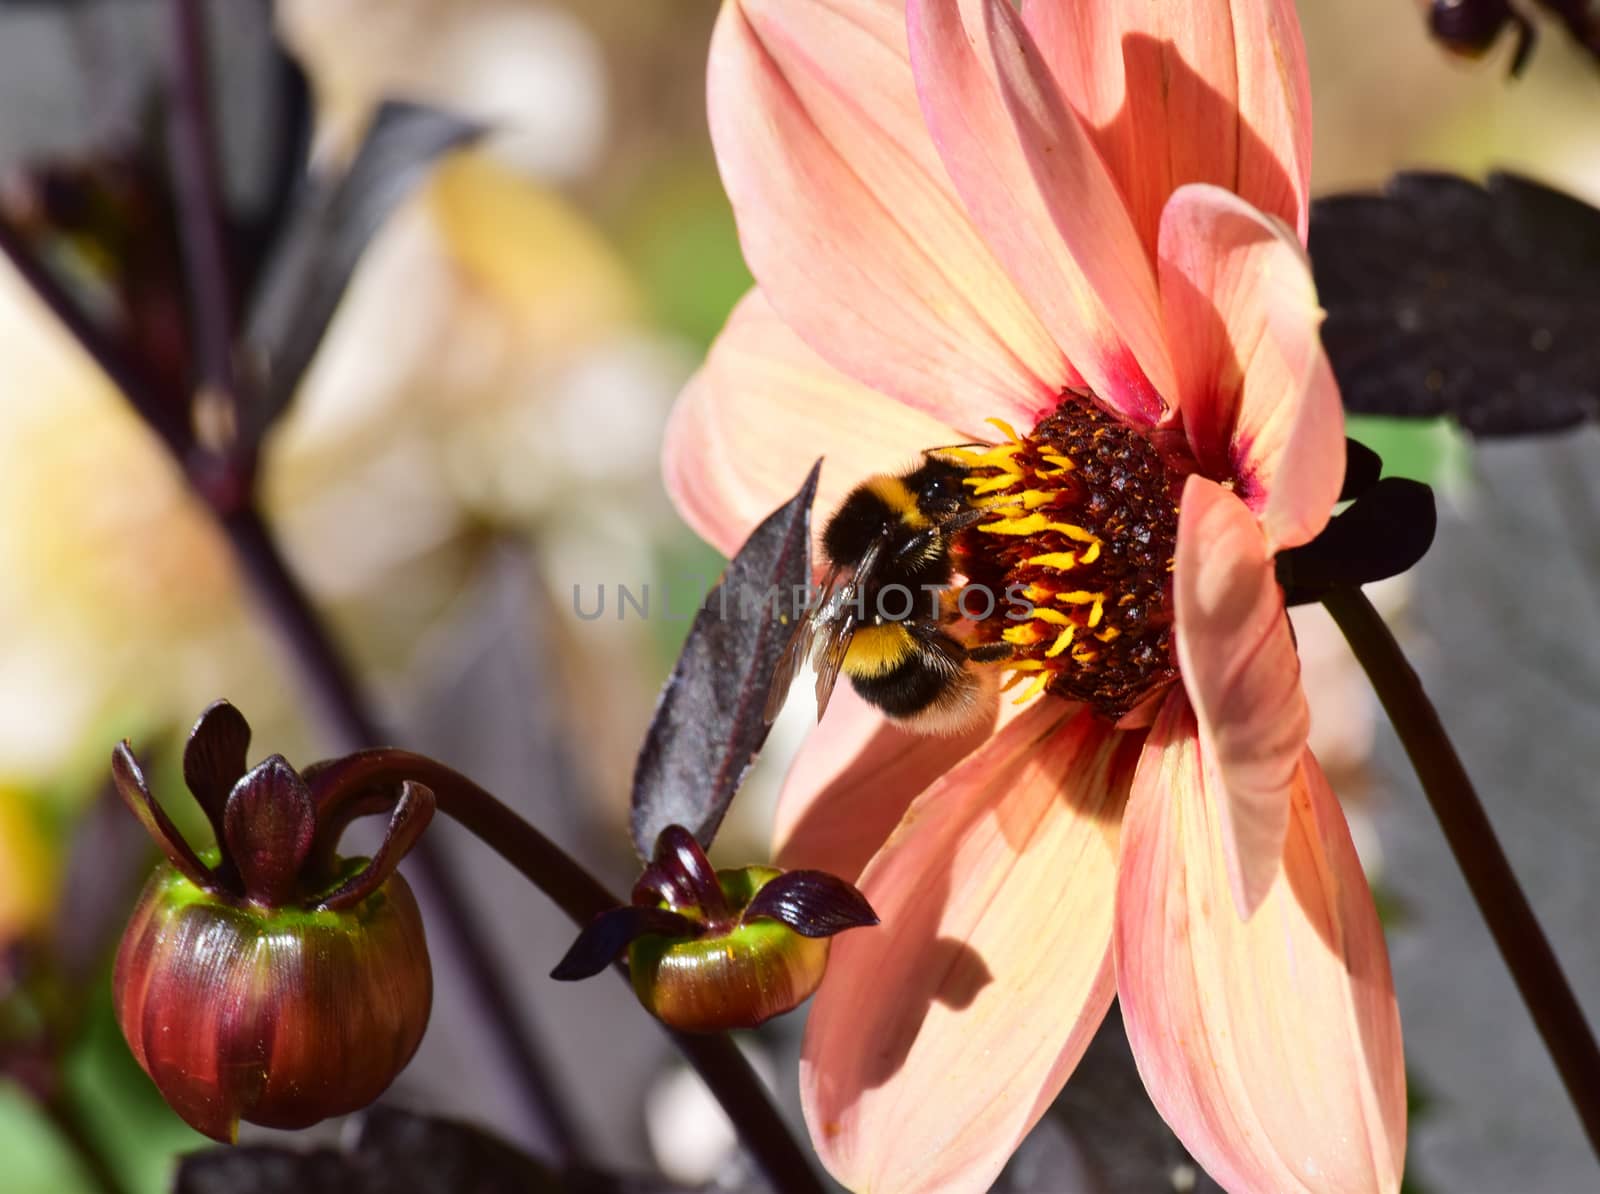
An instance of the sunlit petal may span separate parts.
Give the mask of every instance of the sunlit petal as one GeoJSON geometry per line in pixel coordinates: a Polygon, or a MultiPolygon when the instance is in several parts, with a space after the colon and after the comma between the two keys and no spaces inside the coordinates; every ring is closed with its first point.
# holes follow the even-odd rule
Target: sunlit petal
{"type": "Polygon", "coordinates": [[[1231,904],[1216,795],[1192,745],[1194,722],[1179,704],[1159,718],[1135,781],[1122,841],[1116,920],[1116,960],[1120,1005],[1142,1079],[1162,1116],[1209,1174],[1227,1189],[1285,1194],[1391,1194],[1399,1188],[1405,1149],[1405,1078],[1397,1007],[1381,927],[1341,811],[1314,758],[1305,751],[1292,788],[1292,819],[1280,871],[1251,920],[1241,922],[1231,904]]]}
{"type": "Polygon", "coordinates": [[[1060,352],[981,240],[949,184],[922,120],[907,59],[903,4],[888,0],[728,0],[714,34],[707,86],[711,134],[748,263],[777,311],[806,341],[852,377],[950,423],[976,407],[994,415],[1027,422],[1059,388],[1065,369],[1060,352]]]}
{"type": "Polygon", "coordinates": [[[1162,209],[1174,189],[1195,181],[1228,187],[1259,208],[1281,218],[1304,239],[1307,226],[1311,135],[1309,82],[1303,42],[1292,0],[1235,0],[1231,3],[1127,2],[1123,0],[1023,0],[1023,17],[1068,101],[1085,122],[1130,203],[1144,244],[1154,254],[1162,209]]]}
{"type": "Polygon", "coordinates": [[[1213,473],[1238,477],[1238,493],[1256,513],[1274,549],[1296,546],[1312,539],[1326,523],[1344,480],[1343,407],[1317,331],[1323,318],[1304,251],[1285,227],[1224,190],[1199,185],[1182,188],[1169,203],[1162,219],[1160,272],[1162,299],[1177,372],[1184,424],[1197,457],[1213,473]]]}
{"type": "Polygon", "coordinates": [[[992,20],[986,12],[992,0],[911,0],[906,11],[913,67],[928,124],[954,182],[983,235],[1088,386],[1106,402],[1139,422],[1154,423],[1161,413],[1159,393],[1169,388],[1170,369],[1162,342],[1149,254],[1141,247],[1123,199],[1081,125],[1047,88],[1009,4],[992,20]],[[1002,90],[1025,107],[1015,124],[1002,90]]]}
{"type": "Polygon", "coordinates": [[[1198,719],[1200,746],[1218,798],[1217,810],[1238,912],[1249,916],[1274,881],[1289,819],[1289,795],[1309,730],[1309,711],[1300,682],[1299,662],[1268,549],[1254,518],[1238,499],[1215,483],[1196,475],[1188,478],[1182,497],[1174,579],[1177,650],[1185,689],[1198,719]]]}
{"type": "Polygon", "coordinates": [[[681,514],[704,538],[730,555],[761,519],[793,495],[818,455],[825,460],[815,506],[814,525],[818,527],[849,489],[874,472],[904,468],[914,462],[922,449],[955,443],[970,438],[917,411],[849,380],[809,349],[774,313],[759,291],[751,291],[736,308],[706,362],[678,400],[668,425],[663,454],[664,484],[681,514]]]}
{"type": "Polygon", "coordinates": [[[1118,824],[1137,740],[1115,733],[1088,714],[1073,715],[1067,705],[1045,701],[1036,704],[919,798],[860,880],[883,925],[839,937],[807,1028],[800,1070],[802,1100],[812,1137],[828,1169],[851,1189],[873,1191],[984,1191],[1074,1068],[1112,998],[1109,941],[1118,824]]]}

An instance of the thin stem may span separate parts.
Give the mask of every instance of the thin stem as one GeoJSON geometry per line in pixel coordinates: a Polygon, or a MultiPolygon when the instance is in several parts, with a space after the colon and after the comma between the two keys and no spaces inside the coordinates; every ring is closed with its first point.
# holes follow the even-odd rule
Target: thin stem
{"type": "MultiPolygon", "coordinates": [[[[470,779],[432,759],[401,750],[381,749],[359,753],[330,763],[313,780],[314,791],[334,793],[334,802],[357,801],[376,790],[395,790],[407,779],[431,788],[440,810],[468,829],[556,903],[580,928],[622,902],[539,830],[470,779]]],[[[808,1159],[774,1107],[752,1068],[727,1036],[691,1035],[668,1030],[675,1044],[700,1074],[735,1126],[778,1194],[821,1194],[822,1189],[808,1159]]]]}
{"type": "MultiPolygon", "coordinates": [[[[504,1059],[535,1123],[542,1124],[553,1148],[564,1162],[583,1157],[582,1134],[552,1082],[543,1051],[530,1031],[471,909],[470,900],[435,844],[426,841],[413,853],[415,876],[431,909],[446,922],[443,936],[465,970],[481,1018],[497,1039],[497,1054],[504,1059]]],[[[328,727],[343,750],[359,750],[384,740],[356,687],[354,680],[256,510],[251,507],[218,516],[257,599],[302,676],[303,685],[312,698],[319,723],[328,727]]]]}
{"type": "Polygon", "coordinates": [[[1554,953],[1498,841],[1486,813],[1443,726],[1418,677],[1379,614],[1360,590],[1333,591],[1323,601],[1354,650],[1397,732],[1485,922],[1553,1060],[1595,1153],[1600,1157],[1600,1048],[1554,953]]]}
{"type": "Polygon", "coordinates": [[[232,359],[235,336],[235,298],[228,254],[228,245],[209,72],[203,0],[172,0],[173,42],[170,133],[174,195],[183,232],[182,243],[201,383],[232,399],[237,396],[232,359]]]}

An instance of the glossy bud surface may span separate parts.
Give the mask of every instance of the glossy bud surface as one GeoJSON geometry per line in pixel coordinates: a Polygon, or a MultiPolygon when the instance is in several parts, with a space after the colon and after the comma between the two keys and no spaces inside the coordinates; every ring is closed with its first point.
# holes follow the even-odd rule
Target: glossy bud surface
{"type": "Polygon", "coordinates": [[[421,1041],[431,1009],[432,983],[421,917],[409,886],[398,874],[354,908],[341,911],[263,910],[216,901],[168,865],[161,866],[148,883],[118,951],[114,983],[116,1014],[131,1050],[172,1107],[193,1127],[218,1141],[233,1142],[240,1120],[290,1130],[360,1109],[375,1100],[409,1061],[421,1041]]]}
{"type": "MultiPolygon", "coordinates": [[[[648,1010],[672,1027],[693,1033],[755,1027],[798,1006],[816,990],[825,972],[830,943],[827,938],[808,938],[778,920],[759,919],[739,922],[727,930],[685,941],[654,934],[639,938],[629,947],[629,968],[636,995],[648,1010]]],[[[742,911],[762,886],[782,873],[769,867],[749,867],[716,875],[731,909],[742,911]]]]}

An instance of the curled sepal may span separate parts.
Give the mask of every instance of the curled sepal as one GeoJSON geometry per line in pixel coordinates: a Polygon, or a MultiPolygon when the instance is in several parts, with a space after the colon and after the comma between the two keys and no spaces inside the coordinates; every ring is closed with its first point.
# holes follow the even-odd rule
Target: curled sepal
{"type": "Polygon", "coordinates": [[[608,910],[588,925],[551,973],[551,977],[559,981],[574,981],[592,977],[610,965],[639,938],[651,934],[683,940],[693,939],[706,931],[703,924],[668,909],[629,905],[608,910]]]}
{"type": "Polygon", "coordinates": [[[406,782],[394,807],[385,836],[370,862],[323,899],[319,907],[339,911],[358,905],[379,889],[394,873],[400,862],[418,842],[435,814],[436,802],[432,790],[416,783],[406,782]]]}
{"type": "Polygon", "coordinates": [[[209,820],[219,843],[224,840],[224,814],[230,791],[247,770],[247,753],[251,737],[251,729],[242,714],[226,700],[219,700],[207,707],[196,721],[188,736],[183,753],[182,769],[185,782],[209,820]]]}
{"type": "Polygon", "coordinates": [[[712,921],[725,920],[729,913],[717,873],[711,865],[695,835],[681,825],[669,825],[661,831],[656,840],[651,861],[635,885],[632,897],[634,905],[645,905],[659,902],[676,909],[693,909],[699,917],[712,921]]]}
{"type": "Polygon", "coordinates": [[[200,859],[181,835],[150,792],[142,771],[126,740],[114,747],[112,762],[113,781],[118,793],[176,869],[192,883],[207,890],[214,890],[217,877],[200,859]]]}
{"type": "Polygon", "coordinates": [[[805,937],[824,938],[852,928],[873,926],[879,923],[879,918],[863,895],[852,885],[839,877],[817,870],[797,870],[779,875],[763,885],[743,911],[742,920],[747,924],[760,918],[779,921],[805,937]]]}
{"type": "Polygon", "coordinates": [[[1377,484],[1382,472],[1382,460],[1379,454],[1357,440],[1346,437],[1346,466],[1339,501],[1349,501],[1359,498],[1377,484]]]}

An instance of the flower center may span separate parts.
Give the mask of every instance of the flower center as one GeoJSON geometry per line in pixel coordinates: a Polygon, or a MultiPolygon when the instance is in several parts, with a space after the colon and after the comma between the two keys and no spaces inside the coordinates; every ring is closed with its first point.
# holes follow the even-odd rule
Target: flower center
{"type": "MultiPolygon", "coordinates": [[[[1020,701],[1044,692],[1089,704],[1111,719],[1119,718],[1177,675],[1172,649],[1171,582],[1182,480],[1193,467],[1182,450],[1164,451],[1144,432],[1120,422],[1083,394],[1064,390],[1059,406],[1024,437],[997,421],[1008,440],[984,451],[958,450],[970,471],[965,480],[974,500],[995,516],[958,533],[952,549],[970,590],[979,587],[995,597],[994,615],[975,618],[971,647],[1010,645],[1007,664],[1026,685],[1020,701]]],[[[980,601],[965,593],[961,608],[978,613],[980,601]]]]}

